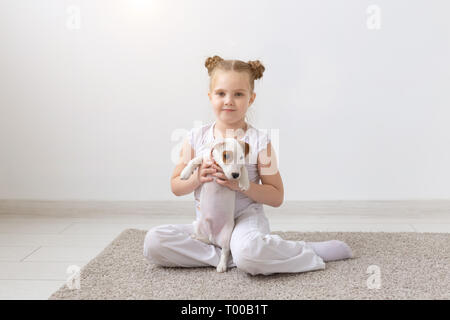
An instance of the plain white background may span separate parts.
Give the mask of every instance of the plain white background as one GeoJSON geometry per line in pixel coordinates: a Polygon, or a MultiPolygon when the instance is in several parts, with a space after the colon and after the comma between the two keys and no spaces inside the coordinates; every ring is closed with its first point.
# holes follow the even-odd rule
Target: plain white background
{"type": "Polygon", "coordinates": [[[446,1],[358,1],[203,1],[124,0],[120,1],[2,0],[0,6],[0,199],[85,200],[189,200],[194,196],[176,197],[171,193],[169,179],[174,166],[172,158],[184,134],[195,125],[210,123],[214,119],[207,95],[208,81],[205,59],[216,54],[226,59],[259,60],[267,67],[263,77],[254,84],[257,97],[249,115],[254,127],[278,132],[279,140],[276,144],[285,191],[285,200],[351,200],[450,199],[450,19],[450,3],[446,1]],[[372,4],[380,11],[368,10],[372,4]],[[380,28],[373,29],[375,19],[380,28]]]}

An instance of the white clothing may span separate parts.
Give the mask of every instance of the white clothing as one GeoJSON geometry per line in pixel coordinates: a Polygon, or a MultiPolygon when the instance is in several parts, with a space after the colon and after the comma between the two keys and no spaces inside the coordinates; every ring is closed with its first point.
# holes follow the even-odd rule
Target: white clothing
{"type": "MultiPolygon", "coordinates": [[[[294,272],[301,272],[325,269],[325,264],[320,256],[315,253],[311,246],[303,241],[295,241],[285,240],[277,235],[270,235],[269,224],[263,212],[253,205],[249,205],[236,220],[235,227],[232,234],[230,243],[231,257],[228,262],[228,268],[237,267],[241,270],[253,275],[260,274],[267,275],[275,273],[294,272]]],[[[193,231],[193,224],[166,224],[150,229],[146,235],[144,243],[144,255],[149,262],[168,267],[199,267],[210,266],[217,267],[221,254],[221,249],[217,247],[191,238],[190,235],[193,231]]]]}
{"type": "MultiPolygon", "coordinates": [[[[266,132],[257,129],[248,123],[248,127],[243,137],[237,140],[249,143],[250,148],[249,153],[249,163],[245,165],[247,169],[250,182],[258,183],[260,182],[260,178],[257,167],[257,159],[258,153],[266,148],[270,140],[266,132]]],[[[204,154],[210,151],[208,144],[214,141],[214,131],[215,121],[211,124],[196,128],[191,129],[188,134],[188,140],[195,152],[196,157],[204,154]]],[[[240,192],[236,192],[235,211],[235,218],[237,218],[240,214],[248,205],[257,203],[240,192]]],[[[199,207],[200,202],[201,186],[199,186],[194,192],[195,204],[197,220],[199,217],[199,207]]],[[[258,204],[261,208],[262,212],[262,204],[258,204]]]]}
{"type": "MultiPolygon", "coordinates": [[[[284,272],[303,272],[321,269],[325,269],[325,264],[322,258],[316,254],[310,245],[303,241],[297,241],[285,240],[277,235],[270,235],[269,223],[263,209],[263,205],[252,200],[240,192],[236,192],[235,225],[230,241],[231,257],[228,263],[228,267],[236,267],[250,274],[268,274],[284,272]]],[[[167,224],[152,228],[147,232],[144,242],[144,255],[149,262],[165,266],[180,266],[184,267],[217,266],[221,255],[221,248],[190,238],[194,228],[192,224],[167,224]]],[[[254,163],[246,164],[250,180],[258,184],[260,180],[257,168],[257,154],[266,148],[267,144],[270,140],[264,132],[248,124],[248,128],[245,134],[240,140],[247,142],[250,146],[250,163],[254,158],[254,163]]],[[[188,134],[189,140],[198,157],[205,150],[204,145],[213,140],[214,124],[192,129],[188,134]]],[[[198,211],[201,187],[194,191],[196,207],[198,211]]],[[[196,210],[197,220],[200,214],[196,210]]]]}

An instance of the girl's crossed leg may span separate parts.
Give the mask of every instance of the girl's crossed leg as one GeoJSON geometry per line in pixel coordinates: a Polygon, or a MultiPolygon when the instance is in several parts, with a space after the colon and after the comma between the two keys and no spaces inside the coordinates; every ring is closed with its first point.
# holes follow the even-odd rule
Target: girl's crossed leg
{"type": "MultiPolygon", "coordinates": [[[[316,270],[325,268],[325,261],[344,259],[352,256],[350,248],[343,242],[335,240],[320,242],[310,242],[286,240],[277,235],[270,235],[269,223],[260,206],[249,205],[237,218],[230,242],[231,256],[228,263],[228,267],[236,266],[240,269],[253,275],[258,274],[268,275],[273,273],[292,272],[302,272],[316,270]]],[[[220,259],[221,249],[212,245],[201,242],[190,237],[193,232],[193,224],[168,224],[149,229],[144,242],[144,255],[150,262],[165,266],[197,267],[204,266],[212,266],[216,267],[220,259]]]]}

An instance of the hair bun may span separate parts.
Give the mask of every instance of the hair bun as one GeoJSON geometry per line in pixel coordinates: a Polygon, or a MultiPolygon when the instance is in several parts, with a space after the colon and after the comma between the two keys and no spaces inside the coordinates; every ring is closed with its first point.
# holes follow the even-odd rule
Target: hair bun
{"type": "Polygon", "coordinates": [[[265,70],[265,68],[262,63],[258,60],[254,61],[248,61],[248,63],[251,67],[253,72],[254,78],[256,80],[262,77],[265,70]]]}
{"type": "Polygon", "coordinates": [[[208,57],[205,62],[205,66],[208,70],[208,74],[211,75],[211,73],[214,69],[220,62],[224,60],[220,57],[216,55],[212,57],[208,57]]]}

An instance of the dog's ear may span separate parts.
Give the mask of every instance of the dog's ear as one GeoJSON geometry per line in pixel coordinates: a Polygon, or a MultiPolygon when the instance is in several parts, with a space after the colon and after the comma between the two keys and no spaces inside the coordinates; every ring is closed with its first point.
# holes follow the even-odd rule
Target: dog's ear
{"type": "Polygon", "coordinates": [[[225,143],[225,140],[221,139],[217,139],[212,143],[211,148],[211,153],[212,151],[212,150],[216,148],[225,143]]]}
{"type": "Polygon", "coordinates": [[[225,142],[225,140],[221,139],[217,139],[213,141],[210,145],[210,156],[212,159],[212,154],[213,150],[222,144],[226,143],[225,142]]]}
{"type": "Polygon", "coordinates": [[[245,157],[247,157],[249,153],[250,149],[250,147],[248,143],[246,141],[245,144],[245,149],[244,147],[245,153],[245,157]]]}
{"type": "Polygon", "coordinates": [[[245,155],[243,156],[247,157],[248,153],[249,155],[250,148],[249,144],[246,142],[239,141],[239,142],[241,145],[244,151],[244,152],[245,155]]]}

